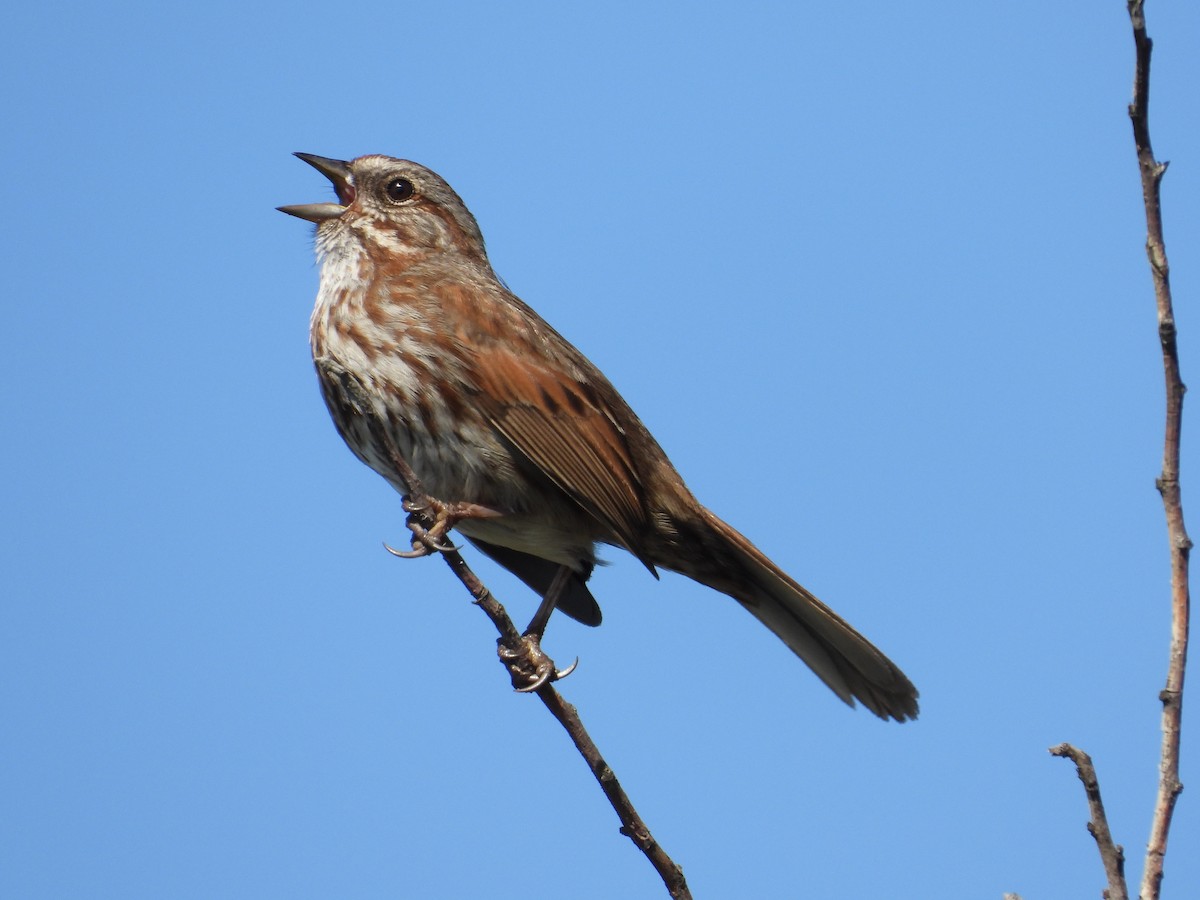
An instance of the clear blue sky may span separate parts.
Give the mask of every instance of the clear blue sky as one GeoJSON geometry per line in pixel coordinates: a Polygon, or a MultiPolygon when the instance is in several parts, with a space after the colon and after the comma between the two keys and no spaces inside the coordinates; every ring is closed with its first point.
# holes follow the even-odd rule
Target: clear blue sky
{"type": "MultiPolygon", "coordinates": [[[[404,155],[440,171],[477,213],[499,274],[607,372],[657,435],[697,494],[896,658],[922,690],[921,720],[900,727],[845,708],[775,639],[728,599],[670,575],[657,582],[616,550],[593,581],[607,618],[598,631],[555,620],[546,645],[560,661],[583,660],[563,689],[699,897],[1080,898],[1098,896],[1103,881],[1079,781],[1046,747],[1068,739],[1094,754],[1115,830],[1138,880],[1155,784],[1167,632],[1167,543],[1158,495],[1163,387],[1129,121],[1132,46],[1124,2],[1017,3],[685,4],[134,4],[12,7],[0,38],[8,199],[0,222],[6,277],[0,556],[0,893],[6,897],[215,897],[664,898],[564,734],[534,699],[513,695],[494,655],[493,630],[439,561],[395,561],[380,546],[405,540],[399,498],[343,448],[322,407],[307,351],[307,320],[316,288],[309,227],[273,207],[329,198],[327,183],[289,153],[404,155]]],[[[1200,380],[1200,127],[1200,6],[1152,0],[1154,147],[1172,162],[1164,196],[1185,379],[1200,380]]],[[[1200,797],[1181,797],[1167,867],[1166,896],[1183,897],[1200,883],[1200,797]]],[[[1193,535],[1200,531],[1194,400],[1188,408],[1183,475],[1193,535]]],[[[518,620],[532,612],[531,594],[480,565],[518,620]]],[[[1185,715],[1183,781],[1195,780],[1200,715],[1185,715]]]]}

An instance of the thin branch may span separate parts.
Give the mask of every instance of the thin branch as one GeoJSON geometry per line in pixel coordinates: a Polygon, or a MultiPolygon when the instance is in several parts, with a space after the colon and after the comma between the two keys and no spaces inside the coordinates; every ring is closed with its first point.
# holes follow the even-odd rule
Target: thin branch
{"type": "Polygon", "coordinates": [[[1185,528],[1179,475],[1181,422],[1185,390],[1180,373],[1175,322],[1164,239],[1160,199],[1160,184],[1168,165],[1156,161],[1150,139],[1148,113],[1152,42],[1146,34],[1143,0],[1127,0],[1134,38],[1136,58],[1133,100],[1129,108],[1142,185],[1147,224],[1147,251],[1154,287],[1166,386],[1166,415],[1163,466],[1157,485],[1164,504],[1171,558],[1171,639],[1166,684],[1159,697],[1163,705],[1159,781],[1141,889],[1142,900],[1157,900],[1160,893],[1169,830],[1176,801],[1183,787],[1179,779],[1179,759],[1183,692],[1190,618],[1189,567],[1191,543],[1185,528]]]}
{"type": "MultiPolygon", "coordinates": [[[[1145,861],[1140,900],[1159,900],[1169,831],[1176,801],[1184,786],[1178,779],[1183,692],[1190,619],[1189,563],[1192,544],[1185,527],[1180,488],[1180,440],[1185,387],[1180,374],[1177,340],[1161,211],[1160,186],[1168,165],[1155,160],[1150,138],[1148,113],[1152,42],[1147,35],[1142,0],[1127,0],[1136,53],[1133,99],[1128,108],[1140,172],[1147,225],[1147,252],[1155,293],[1160,344],[1162,350],[1166,392],[1166,415],[1162,472],[1155,483],[1163,501],[1169,539],[1171,578],[1171,636],[1166,684],[1159,696],[1163,706],[1159,782],[1145,861]]],[[[1109,883],[1105,897],[1126,898],[1122,848],[1113,843],[1100,798],[1099,787],[1091,760],[1084,752],[1065,743],[1050,749],[1052,754],[1072,759],[1084,784],[1092,814],[1089,830],[1097,841],[1109,883]]]]}
{"type": "MultiPolygon", "coordinates": [[[[428,534],[438,524],[432,512],[439,504],[425,493],[418,479],[384,428],[372,424],[372,432],[378,446],[386,448],[396,472],[408,489],[410,525],[415,534],[414,549],[420,544],[431,552],[439,552],[498,631],[501,660],[509,670],[516,686],[547,664],[551,673],[557,672],[552,661],[541,651],[539,643],[521,634],[503,607],[455,549],[445,544],[446,536],[435,531],[435,540],[428,534]]],[[[568,733],[620,819],[622,834],[628,836],[654,866],[673,900],[693,900],[682,871],[656,841],[583,725],[574,706],[564,700],[549,680],[536,689],[536,694],[568,733]]],[[[357,407],[364,421],[374,423],[374,418],[365,414],[370,408],[369,395],[354,376],[333,360],[323,357],[314,361],[326,376],[339,384],[346,399],[357,407]]]]}
{"type": "Polygon", "coordinates": [[[1052,755],[1073,760],[1079,777],[1084,786],[1088,802],[1091,818],[1088,824],[1088,830],[1096,841],[1108,881],[1108,887],[1102,894],[1108,900],[1128,900],[1128,890],[1124,873],[1124,853],[1122,847],[1114,843],[1104,810],[1098,781],[1092,760],[1088,754],[1069,744],[1064,743],[1048,749],[1052,755]]]}
{"type": "MultiPolygon", "coordinates": [[[[682,870],[654,838],[584,726],[575,707],[564,700],[552,683],[548,682],[536,689],[536,694],[564,728],[587,764],[622,823],[620,831],[629,838],[647,858],[662,879],[671,897],[677,900],[692,900],[682,870]]],[[[499,643],[502,647],[519,648],[523,639],[505,609],[471,569],[456,550],[438,550],[451,569],[500,633],[499,643]]],[[[411,488],[409,497],[419,506],[423,497],[418,488],[411,488]]],[[[409,468],[402,476],[410,486],[419,484],[409,468]]],[[[426,518],[421,524],[431,529],[434,523],[426,518]]],[[[402,462],[397,454],[395,461],[402,462]]]]}

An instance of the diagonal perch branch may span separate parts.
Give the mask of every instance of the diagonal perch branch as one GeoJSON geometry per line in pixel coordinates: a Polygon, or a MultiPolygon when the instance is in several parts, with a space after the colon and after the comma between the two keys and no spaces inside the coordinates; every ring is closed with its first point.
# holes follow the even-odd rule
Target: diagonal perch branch
{"type": "MultiPolygon", "coordinates": [[[[583,725],[575,707],[564,700],[551,683],[551,679],[544,682],[534,690],[550,712],[562,725],[584,759],[621,821],[621,833],[629,837],[656,870],[673,900],[692,900],[683,872],[654,838],[583,725]]],[[[528,639],[518,631],[505,609],[471,569],[453,546],[443,543],[444,535],[436,531],[432,541],[424,541],[424,545],[441,554],[447,564],[495,626],[500,635],[501,658],[517,683],[522,674],[518,671],[522,664],[548,663],[553,671],[553,663],[536,645],[530,648],[528,639]],[[514,661],[505,660],[505,649],[518,658],[514,661]]],[[[424,492],[416,475],[385,432],[376,427],[374,434],[379,446],[388,448],[391,461],[408,488],[410,515],[419,527],[413,530],[420,542],[439,524],[427,512],[435,505],[424,492]]],[[[314,361],[324,374],[343,388],[346,397],[365,411],[367,394],[352,375],[326,356],[314,361]]],[[[362,421],[374,422],[372,417],[363,415],[362,421]]]]}
{"type": "MultiPolygon", "coordinates": [[[[677,900],[691,900],[691,895],[681,869],[654,838],[583,725],[575,707],[563,699],[551,682],[547,681],[536,688],[536,694],[564,728],[589,767],[621,821],[621,833],[629,837],[648,859],[662,879],[671,897],[677,900]]],[[[451,569],[467,589],[476,603],[488,616],[501,635],[499,642],[502,647],[519,646],[524,638],[518,631],[504,608],[470,568],[457,550],[446,548],[439,551],[451,569]]],[[[394,454],[393,461],[410,485],[410,498],[420,496],[415,477],[398,455],[394,454]]],[[[423,513],[413,513],[419,519],[423,513]]],[[[426,522],[428,528],[434,523],[426,522]]]]}
{"type": "Polygon", "coordinates": [[[1108,887],[1103,896],[1109,900],[1128,900],[1128,890],[1124,873],[1124,852],[1122,846],[1114,844],[1103,805],[1098,781],[1092,760],[1088,754],[1069,744],[1063,743],[1048,749],[1052,755],[1072,760],[1076,764],[1077,773],[1084,786],[1091,816],[1087,829],[1096,840],[1108,881],[1108,887]]]}

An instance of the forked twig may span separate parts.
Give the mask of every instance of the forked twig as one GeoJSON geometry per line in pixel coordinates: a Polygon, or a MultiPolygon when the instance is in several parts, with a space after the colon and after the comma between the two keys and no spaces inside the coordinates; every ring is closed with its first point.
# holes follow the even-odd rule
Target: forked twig
{"type": "MultiPolygon", "coordinates": [[[[1163,499],[1169,541],[1171,577],[1171,638],[1165,687],[1159,694],[1163,707],[1159,779],[1140,891],[1140,900],[1159,900],[1169,831],[1176,801],[1183,788],[1179,778],[1179,764],[1182,706],[1190,617],[1189,563],[1192,544],[1185,527],[1180,488],[1180,438],[1185,387],[1180,374],[1176,328],[1164,239],[1159,187],[1168,165],[1155,160],[1150,138],[1148,114],[1152,43],[1147,34],[1142,0],[1127,0],[1136,52],[1133,98],[1128,108],[1139,167],[1147,225],[1146,248],[1154,287],[1166,390],[1166,413],[1162,471],[1155,484],[1163,499]]],[[[1118,846],[1114,857],[1111,841],[1090,759],[1082,752],[1064,743],[1050,752],[1073,759],[1085,784],[1093,816],[1089,829],[1096,837],[1109,879],[1107,896],[1124,897],[1126,890],[1118,846]]]]}
{"type": "MultiPolygon", "coordinates": [[[[549,679],[534,691],[567,732],[621,821],[621,833],[629,837],[656,870],[673,900],[692,900],[683,872],[654,838],[583,725],[575,707],[563,699],[549,679]]],[[[470,568],[457,550],[440,533],[430,545],[432,551],[440,554],[496,628],[500,635],[498,642],[501,648],[522,648],[527,642],[498,600],[470,568]]],[[[407,487],[410,514],[426,532],[437,524],[428,511],[435,505],[424,491],[414,472],[396,448],[390,436],[380,428],[372,428],[378,446],[388,448],[390,459],[396,471],[407,487]]],[[[371,407],[364,400],[368,396],[354,376],[328,357],[315,360],[326,376],[340,384],[346,397],[364,412],[371,407]]],[[[363,421],[373,422],[373,418],[363,415],[363,421]]]]}
{"type": "Polygon", "coordinates": [[[1166,418],[1163,464],[1157,486],[1163,500],[1169,537],[1171,568],[1171,639],[1166,684],[1159,697],[1163,705],[1159,781],[1141,889],[1142,900],[1155,900],[1159,897],[1169,830],[1176,801],[1183,788],[1179,775],[1181,721],[1190,614],[1189,562],[1192,543],[1185,528],[1179,475],[1181,425],[1185,387],[1180,374],[1176,330],[1160,203],[1160,183],[1168,165],[1156,161],[1150,141],[1148,114],[1150,68],[1152,43],[1147,35],[1142,0],[1127,0],[1137,50],[1133,100],[1129,108],[1141,178],[1147,223],[1147,251],[1155,292],[1166,387],[1166,418]]]}

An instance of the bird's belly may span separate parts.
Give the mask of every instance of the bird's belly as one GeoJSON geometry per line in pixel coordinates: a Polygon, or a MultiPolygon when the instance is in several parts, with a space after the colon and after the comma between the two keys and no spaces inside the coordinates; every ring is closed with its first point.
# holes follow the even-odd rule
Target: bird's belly
{"type": "Polygon", "coordinates": [[[427,495],[448,504],[467,503],[481,507],[495,515],[462,520],[455,528],[467,536],[568,565],[577,570],[594,562],[594,543],[604,538],[597,521],[528,461],[518,457],[490,423],[470,407],[443,402],[440,391],[393,372],[384,390],[371,369],[351,370],[345,361],[317,364],[328,407],[342,437],[353,452],[402,494],[411,493],[392,456],[396,453],[409,466],[427,495]],[[395,384],[413,384],[413,392],[395,390],[395,384]]]}
{"type": "MultiPolygon", "coordinates": [[[[455,528],[467,536],[541,557],[579,569],[594,562],[594,543],[598,538],[596,521],[585,514],[582,508],[541,474],[515,459],[494,432],[481,432],[451,440],[429,440],[429,436],[409,426],[407,440],[401,440],[401,452],[429,496],[450,503],[462,502],[473,504],[492,514],[462,520],[455,528]]],[[[404,489],[387,471],[380,472],[399,489],[404,489]]]]}

